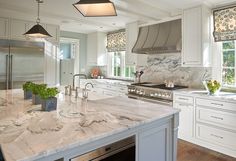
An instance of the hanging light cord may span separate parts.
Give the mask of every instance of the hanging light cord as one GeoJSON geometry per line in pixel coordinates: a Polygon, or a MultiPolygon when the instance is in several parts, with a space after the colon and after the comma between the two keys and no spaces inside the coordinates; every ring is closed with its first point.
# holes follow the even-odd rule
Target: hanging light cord
{"type": "Polygon", "coordinates": [[[39,24],[40,22],[39,14],[40,12],[40,3],[44,3],[43,2],[42,0],[36,0],[38,3],[38,10],[36,23],[39,24]]]}

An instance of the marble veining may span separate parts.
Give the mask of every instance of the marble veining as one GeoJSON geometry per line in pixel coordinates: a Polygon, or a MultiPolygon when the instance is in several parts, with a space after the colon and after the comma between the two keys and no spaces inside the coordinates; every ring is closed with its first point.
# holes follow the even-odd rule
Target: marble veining
{"type": "Polygon", "coordinates": [[[86,104],[81,104],[81,100],[60,94],[58,96],[58,110],[51,112],[45,112],[39,111],[40,105],[32,105],[31,100],[23,100],[23,90],[10,90],[8,91],[0,91],[0,98],[8,100],[6,105],[5,105],[0,113],[0,142],[2,151],[7,161],[13,161],[17,160],[26,161],[31,161],[53,154],[60,152],[66,149],[85,145],[95,140],[110,136],[119,132],[122,132],[135,127],[144,125],[151,122],[174,114],[180,111],[167,106],[144,102],[123,97],[116,97],[104,99],[88,101],[86,104]],[[71,115],[67,117],[61,114],[63,110],[72,112],[79,115],[71,115]]]}
{"type": "Polygon", "coordinates": [[[236,103],[236,93],[224,92],[220,92],[219,95],[208,95],[207,91],[205,90],[188,89],[187,89],[183,89],[181,90],[177,90],[173,92],[176,93],[177,93],[190,95],[200,97],[213,99],[217,101],[231,101],[235,103],[236,103]]]}
{"type": "Polygon", "coordinates": [[[211,78],[211,68],[190,67],[181,67],[181,56],[178,52],[173,54],[158,54],[150,55],[148,56],[147,65],[146,67],[138,67],[138,70],[144,70],[144,74],[142,77],[142,81],[154,82],[158,83],[162,83],[166,80],[172,80],[176,83],[174,84],[185,85],[194,88],[204,87],[202,85],[202,81],[211,78]]]}

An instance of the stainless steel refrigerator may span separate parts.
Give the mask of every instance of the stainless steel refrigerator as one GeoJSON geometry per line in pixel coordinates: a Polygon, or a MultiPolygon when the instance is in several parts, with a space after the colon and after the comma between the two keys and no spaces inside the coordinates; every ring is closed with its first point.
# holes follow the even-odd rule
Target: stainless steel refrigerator
{"type": "Polygon", "coordinates": [[[27,81],[31,81],[37,83],[43,83],[44,81],[44,43],[42,42],[30,42],[26,41],[4,40],[0,40],[0,90],[7,89],[9,89],[22,88],[22,84],[27,81]]]}

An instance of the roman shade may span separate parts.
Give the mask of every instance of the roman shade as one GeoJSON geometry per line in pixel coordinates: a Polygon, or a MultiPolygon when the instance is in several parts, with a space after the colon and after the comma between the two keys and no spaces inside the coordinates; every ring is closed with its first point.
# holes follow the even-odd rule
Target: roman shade
{"type": "Polygon", "coordinates": [[[230,7],[229,7],[221,9],[217,9],[213,11],[214,25],[214,31],[213,33],[215,41],[217,42],[221,41],[236,40],[236,6],[232,6],[230,7]]]}
{"type": "Polygon", "coordinates": [[[107,48],[108,52],[123,51],[127,50],[126,49],[126,37],[125,30],[118,30],[120,31],[112,32],[107,34],[107,48]]]}

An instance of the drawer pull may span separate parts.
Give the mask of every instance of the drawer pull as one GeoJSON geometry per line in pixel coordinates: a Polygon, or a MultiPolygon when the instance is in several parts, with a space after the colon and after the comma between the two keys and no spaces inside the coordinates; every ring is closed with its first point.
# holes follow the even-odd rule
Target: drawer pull
{"type": "Polygon", "coordinates": [[[223,137],[218,135],[213,134],[209,134],[212,136],[216,138],[223,139],[223,137]]]}
{"type": "Polygon", "coordinates": [[[183,104],[179,104],[179,106],[185,107],[189,107],[189,105],[183,104]]]}
{"type": "Polygon", "coordinates": [[[223,120],[223,118],[215,116],[209,116],[212,118],[220,120],[223,120]]]}
{"type": "Polygon", "coordinates": [[[189,99],[180,97],[178,99],[183,100],[187,100],[189,99]]]}
{"type": "Polygon", "coordinates": [[[223,104],[215,103],[210,103],[213,105],[219,106],[223,106],[223,104]]]}

